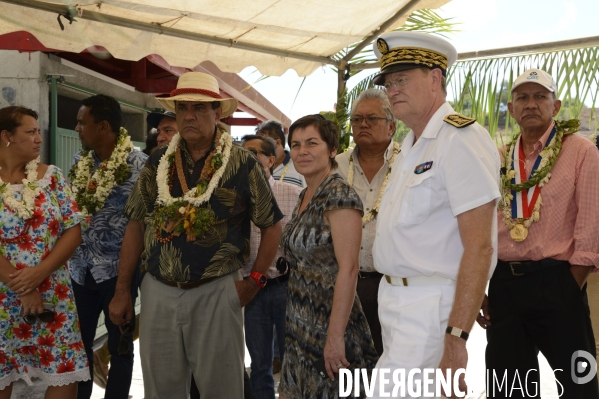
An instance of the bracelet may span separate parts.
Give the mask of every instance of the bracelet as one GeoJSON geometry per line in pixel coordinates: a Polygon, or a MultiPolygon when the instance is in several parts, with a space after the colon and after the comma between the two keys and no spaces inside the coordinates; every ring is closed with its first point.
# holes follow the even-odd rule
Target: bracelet
{"type": "Polygon", "coordinates": [[[469,336],[469,334],[461,329],[460,328],[448,326],[445,332],[453,336],[461,338],[465,340],[467,340],[469,336]]]}

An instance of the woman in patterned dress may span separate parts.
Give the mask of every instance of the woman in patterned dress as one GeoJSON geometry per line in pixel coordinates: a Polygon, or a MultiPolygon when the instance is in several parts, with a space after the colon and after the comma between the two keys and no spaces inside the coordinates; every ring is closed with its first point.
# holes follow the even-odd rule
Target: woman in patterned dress
{"type": "Polygon", "coordinates": [[[355,191],[337,174],[331,172],[336,166],[335,157],[337,149],[338,135],[335,125],[319,115],[309,115],[298,120],[291,126],[288,139],[295,168],[306,178],[307,187],[300,195],[291,220],[287,225],[281,237],[281,243],[291,264],[291,270],[288,285],[286,325],[285,353],[279,390],[280,398],[306,399],[339,397],[339,386],[336,380],[340,368],[364,368],[371,371],[376,364],[377,356],[368,325],[356,293],[356,285],[359,267],[358,261],[362,226],[362,203],[355,191]],[[322,377],[313,364],[323,356],[327,376],[322,377]],[[346,344],[356,358],[351,364],[346,357],[346,344]]]}
{"type": "Polygon", "coordinates": [[[38,163],[41,141],[36,111],[21,107],[13,106],[0,109],[0,232],[0,399],[10,399],[14,380],[22,379],[31,385],[31,378],[42,378],[48,385],[45,398],[75,399],[77,391],[77,382],[90,379],[87,358],[83,347],[70,279],[67,267],[67,261],[81,241],[80,225],[81,216],[61,171],[57,167],[38,163]]]}

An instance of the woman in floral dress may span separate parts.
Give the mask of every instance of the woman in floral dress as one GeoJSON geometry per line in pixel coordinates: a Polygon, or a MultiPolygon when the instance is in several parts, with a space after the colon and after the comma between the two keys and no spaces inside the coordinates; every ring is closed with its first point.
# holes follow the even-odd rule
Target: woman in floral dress
{"type": "Polygon", "coordinates": [[[319,115],[309,115],[298,120],[290,127],[289,142],[295,169],[305,177],[307,188],[301,193],[295,210],[281,237],[281,244],[291,265],[286,306],[285,354],[279,388],[280,398],[305,399],[330,399],[339,397],[338,373],[341,368],[349,368],[353,376],[353,369],[365,369],[370,373],[378,359],[368,324],[356,293],[356,286],[359,268],[358,261],[362,227],[362,203],[358,195],[338,174],[334,173],[338,136],[336,126],[319,115]],[[315,365],[320,358],[324,359],[324,368],[322,377],[315,365]],[[353,362],[347,350],[353,353],[353,362]]]}
{"type": "Polygon", "coordinates": [[[42,378],[48,385],[46,398],[75,399],[77,390],[77,382],[90,379],[87,357],[83,348],[67,264],[68,260],[81,240],[79,223],[81,216],[61,171],[56,166],[39,164],[41,138],[35,111],[22,107],[13,106],[0,109],[0,340],[0,399],[10,399],[13,382],[21,378],[32,385],[32,378],[42,378]]]}

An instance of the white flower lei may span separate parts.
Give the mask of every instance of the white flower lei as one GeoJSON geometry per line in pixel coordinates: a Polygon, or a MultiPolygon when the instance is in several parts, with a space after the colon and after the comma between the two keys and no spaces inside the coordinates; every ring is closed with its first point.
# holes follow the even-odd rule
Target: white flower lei
{"type": "MultiPolygon", "coordinates": [[[[117,183],[115,176],[115,171],[123,164],[127,165],[127,157],[134,148],[127,130],[121,127],[118,136],[116,145],[109,159],[96,169],[93,174],[91,173],[94,166],[93,151],[90,150],[86,155],[82,155],[77,163],[74,167],[74,177],[71,184],[73,192],[76,197],[79,192],[85,191],[92,180],[97,181],[97,187],[93,196],[99,205],[97,209],[101,209],[112,190],[117,183]]],[[[83,204],[79,204],[84,215],[90,215],[89,211],[83,204]]]]}
{"type": "Polygon", "coordinates": [[[37,181],[37,169],[40,162],[40,158],[39,156],[26,164],[26,178],[22,180],[23,188],[22,197],[21,201],[14,199],[10,182],[3,182],[0,177],[0,197],[4,203],[11,209],[21,218],[27,220],[32,216],[35,205],[35,200],[41,191],[41,188],[37,181]]]}
{"type": "MultiPolygon", "coordinates": [[[[386,188],[393,164],[397,155],[398,155],[400,151],[400,147],[399,143],[395,142],[393,144],[393,154],[389,161],[389,165],[377,199],[374,204],[372,209],[367,213],[363,216],[362,221],[363,226],[364,226],[374,219],[375,219],[378,213],[380,206],[380,202],[383,194],[386,188]]],[[[350,187],[353,187],[354,173],[354,169],[353,152],[349,159],[349,166],[347,176],[348,176],[347,180],[350,187]]]]}
{"type": "Polygon", "coordinates": [[[176,134],[170,142],[166,152],[161,158],[157,170],[157,175],[158,193],[156,201],[156,205],[169,206],[176,202],[183,201],[197,207],[208,201],[221,179],[230,158],[233,140],[227,132],[223,132],[217,147],[215,154],[222,154],[222,164],[218,170],[216,170],[211,179],[205,192],[197,197],[197,186],[191,189],[181,197],[172,197],[169,190],[168,181],[169,169],[171,165],[168,159],[172,159],[180,140],[180,135],[176,134]]]}

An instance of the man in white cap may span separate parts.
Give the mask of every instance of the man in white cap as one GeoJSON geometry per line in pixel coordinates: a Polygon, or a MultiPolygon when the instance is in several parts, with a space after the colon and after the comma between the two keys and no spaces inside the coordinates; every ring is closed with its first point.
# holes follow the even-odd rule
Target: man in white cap
{"type": "Polygon", "coordinates": [[[564,398],[599,399],[595,357],[595,346],[586,296],[586,279],[599,265],[599,211],[596,200],[599,196],[599,154],[592,142],[575,134],[580,124],[578,120],[558,121],[553,119],[559,112],[562,102],[556,98],[557,87],[553,78],[541,69],[529,69],[517,78],[512,87],[512,98],[508,105],[510,114],[520,126],[520,135],[502,150],[501,202],[498,211],[498,264],[489,285],[489,293],[482,306],[483,314],[477,321],[487,330],[488,397],[540,397],[538,351],[542,352],[553,369],[559,395],[564,398]],[[509,393],[515,379],[522,388],[509,393]],[[496,383],[506,377],[508,384],[501,387],[496,383]]]}
{"type": "MultiPolygon", "coordinates": [[[[375,43],[375,52],[381,61],[381,73],[374,78],[375,84],[384,86],[392,106],[394,115],[411,128],[394,163],[387,188],[381,201],[373,250],[375,268],[384,275],[379,288],[379,311],[384,350],[377,365],[377,369],[404,369],[406,375],[413,369],[438,368],[442,370],[451,369],[452,378],[457,369],[467,367],[466,339],[475,320],[491,270],[496,261],[496,201],[499,196],[499,158],[497,150],[487,131],[472,119],[456,113],[446,101],[445,74],[458,55],[452,45],[435,35],[409,32],[393,32],[381,36],[375,43]]],[[[417,381],[407,387],[409,397],[421,397],[425,389],[435,391],[434,377],[432,383],[417,381]]],[[[376,398],[391,392],[394,382],[388,374],[389,384],[376,383],[376,398]]],[[[461,391],[466,389],[463,373],[459,378],[461,391]]]]}
{"type": "Polygon", "coordinates": [[[248,152],[235,144],[218,120],[232,114],[237,106],[237,100],[220,97],[218,83],[213,76],[198,72],[190,72],[182,75],[170,97],[158,99],[166,109],[175,113],[179,132],[168,145],[160,148],[151,155],[124,209],[130,219],[121,251],[119,277],[115,294],[110,306],[110,315],[114,323],[125,323],[133,317],[131,296],[125,289],[141,255],[144,277],[141,288],[140,348],[146,398],[183,398],[188,396],[192,372],[202,398],[243,398],[244,349],[242,309],[267,282],[266,274],[276,253],[281,232],[280,221],[282,217],[260,163],[248,152]],[[252,271],[247,279],[241,279],[240,270],[249,254],[250,220],[260,229],[262,238],[252,271]]]}

